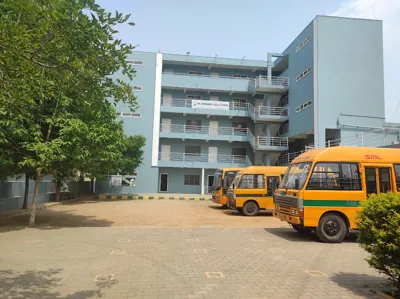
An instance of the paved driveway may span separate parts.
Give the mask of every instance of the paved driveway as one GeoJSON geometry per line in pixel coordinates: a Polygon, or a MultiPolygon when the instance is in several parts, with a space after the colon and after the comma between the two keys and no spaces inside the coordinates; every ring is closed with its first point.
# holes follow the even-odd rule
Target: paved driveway
{"type": "Polygon", "coordinates": [[[27,216],[19,216],[14,219],[0,220],[0,298],[66,298],[70,299],[87,298],[230,298],[375,298],[370,289],[382,289],[385,280],[373,271],[364,260],[366,254],[355,242],[353,238],[342,244],[325,244],[317,242],[314,236],[302,237],[290,228],[278,227],[282,224],[267,216],[260,216],[250,221],[243,217],[228,215],[221,210],[208,207],[211,203],[193,202],[117,202],[108,204],[109,217],[100,213],[101,217],[91,218],[96,212],[94,207],[103,205],[89,203],[71,206],[59,206],[47,211],[40,211],[38,219],[43,222],[35,230],[19,227],[7,227],[7,223],[17,223],[27,216]],[[155,227],[121,226],[126,220],[119,223],[113,214],[122,203],[124,211],[131,207],[134,218],[143,211],[142,219],[150,217],[145,224],[155,224],[155,227]],[[176,219],[165,221],[171,217],[180,217],[180,213],[175,214],[171,211],[191,210],[197,206],[199,210],[206,209],[210,215],[201,223],[198,218],[185,221],[176,219]],[[169,216],[159,219],[161,213],[146,213],[147,209],[154,208],[158,206],[169,216]],[[251,227],[255,225],[267,224],[259,228],[251,227]],[[218,222],[219,216],[227,221],[218,222]],[[164,204],[171,204],[170,209],[164,204]],[[243,228],[238,224],[243,221],[243,228]],[[162,227],[163,220],[167,224],[162,227]],[[64,227],[56,227],[57,223],[64,227]]]}

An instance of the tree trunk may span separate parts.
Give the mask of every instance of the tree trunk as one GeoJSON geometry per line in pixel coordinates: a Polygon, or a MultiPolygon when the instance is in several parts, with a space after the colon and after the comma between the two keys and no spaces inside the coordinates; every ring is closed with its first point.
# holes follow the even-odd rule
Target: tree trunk
{"type": "Polygon", "coordinates": [[[40,183],[41,177],[41,172],[42,171],[38,170],[36,172],[35,182],[35,186],[33,200],[31,209],[31,213],[29,223],[29,227],[33,227],[35,223],[36,209],[36,203],[38,196],[40,183]]]}
{"type": "Polygon", "coordinates": [[[23,205],[22,209],[27,209],[28,205],[29,188],[29,177],[26,173],[25,175],[25,185],[24,198],[23,205]]]}
{"type": "Polygon", "coordinates": [[[95,192],[95,183],[94,178],[91,178],[91,193],[94,194],[95,192]]]}
{"type": "Polygon", "coordinates": [[[60,194],[61,188],[61,182],[57,180],[56,183],[56,189],[55,200],[56,202],[60,202],[61,200],[60,194]]]}

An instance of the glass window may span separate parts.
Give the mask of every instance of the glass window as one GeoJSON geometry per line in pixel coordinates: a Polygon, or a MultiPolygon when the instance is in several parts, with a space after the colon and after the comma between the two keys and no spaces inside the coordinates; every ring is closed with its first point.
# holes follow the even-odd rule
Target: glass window
{"type": "Polygon", "coordinates": [[[185,129],[187,132],[194,131],[201,131],[202,127],[201,126],[201,120],[186,120],[186,124],[185,129]]]}
{"type": "Polygon", "coordinates": [[[237,174],[234,178],[230,186],[234,186],[236,189],[238,186],[238,185],[241,175],[239,174],[237,174]]]}
{"type": "Polygon", "coordinates": [[[200,185],[200,176],[198,175],[185,175],[184,178],[184,185],[200,185]]]}
{"type": "Polygon", "coordinates": [[[340,179],[340,181],[341,189],[346,190],[362,190],[362,188],[358,165],[354,163],[342,163],[341,166],[342,173],[340,179]]]}
{"type": "Polygon", "coordinates": [[[314,168],[313,172],[311,176],[308,184],[307,189],[316,190],[335,190],[340,189],[340,178],[339,163],[317,163],[314,168]]]}
{"type": "Polygon", "coordinates": [[[222,171],[218,170],[220,171],[216,171],[214,175],[213,188],[215,190],[219,190],[222,186],[222,171]]]}
{"type": "Polygon", "coordinates": [[[249,189],[257,189],[264,188],[264,175],[260,174],[252,175],[254,174],[248,175],[243,175],[240,183],[240,188],[249,189]]]}
{"type": "Polygon", "coordinates": [[[395,172],[395,176],[396,180],[397,188],[400,189],[400,164],[396,164],[398,165],[394,165],[395,172]]]}
{"type": "Polygon", "coordinates": [[[227,189],[229,188],[237,173],[237,171],[229,171],[225,173],[223,183],[223,187],[227,189]]]}
{"type": "Polygon", "coordinates": [[[303,186],[308,175],[311,165],[311,163],[307,162],[303,163],[298,163],[290,165],[288,170],[284,177],[280,186],[280,188],[290,189],[294,189],[296,186],[296,180],[298,180],[298,185],[299,191],[303,186]]]}

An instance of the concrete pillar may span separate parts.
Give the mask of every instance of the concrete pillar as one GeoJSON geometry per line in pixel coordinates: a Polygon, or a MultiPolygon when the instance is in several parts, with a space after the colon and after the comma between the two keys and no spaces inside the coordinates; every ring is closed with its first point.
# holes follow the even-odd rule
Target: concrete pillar
{"type": "Polygon", "coordinates": [[[201,177],[201,195],[204,195],[204,181],[205,173],[204,168],[202,168],[201,177]]]}

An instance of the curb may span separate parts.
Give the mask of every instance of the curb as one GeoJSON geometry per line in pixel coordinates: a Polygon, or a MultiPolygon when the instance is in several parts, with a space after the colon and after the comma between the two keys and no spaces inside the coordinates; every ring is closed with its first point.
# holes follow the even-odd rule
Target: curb
{"type": "Polygon", "coordinates": [[[157,196],[153,196],[123,195],[97,195],[96,194],[95,199],[102,201],[107,201],[128,200],[173,200],[194,201],[206,201],[210,200],[209,198],[205,197],[179,197],[157,196]]]}

